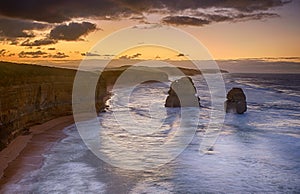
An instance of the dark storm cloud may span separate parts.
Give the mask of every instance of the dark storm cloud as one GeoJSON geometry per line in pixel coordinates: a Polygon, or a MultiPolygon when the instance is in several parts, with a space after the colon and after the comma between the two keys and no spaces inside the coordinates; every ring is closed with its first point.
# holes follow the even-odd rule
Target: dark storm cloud
{"type": "Polygon", "coordinates": [[[15,0],[2,0],[0,4],[0,14],[11,17],[28,19],[40,21],[45,21],[51,23],[60,23],[65,21],[69,21],[73,18],[84,17],[94,17],[96,16],[101,17],[117,15],[121,13],[126,13],[130,9],[121,7],[117,1],[109,0],[87,0],[83,1],[79,0],[45,0],[41,1],[35,0],[27,0],[23,1],[15,0]]]}
{"type": "Polygon", "coordinates": [[[80,0],[46,0],[42,1],[34,0],[27,0],[23,1],[13,0],[2,0],[0,4],[0,15],[16,18],[21,18],[52,23],[60,23],[65,21],[69,21],[73,18],[96,17],[108,18],[129,17],[136,14],[140,14],[143,12],[149,12],[156,10],[159,12],[163,10],[168,10],[172,13],[188,9],[192,9],[195,10],[199,8],[217,8],[219,9],[224,8],[235,9],[244,12],[264,11],[274,7],[281,6],[291,1],[283,0],[175,0],[117,0],[85,0],[84,2],[80,0]]]}
{"type": "Polygon", "coordinates": [[[96,25],[88,22],[77,23],[73,22],[69,24],[64,24],[56,26],[54,29],[52,29],[48,37],[54,40],[65,40],[70,41],[79,40],[81,36],[87,35],[89,33],[96,30],[96,25]]]}
{"type": "Polygon", "coordinates": [[[63,24],[55,26],[45,38],[40,39],[31,41],[29,38],[18,45],[22,46],[26,46],[30,47],[35,46],[39,46],[55,44],[60,40],[73,41],[81,40],[81,37],[84,36],[93,31],[96,30],[96,25],[88,22],[77,23],[73,22],[68,24],[63,24]]]}
{"type": "Polygon", "coordinates": [[[29,39],[28,39],[21,43],[20,46],[36,46],[49,45],[57,43],[57,41],[55,40],[50,39],[46,38],[45,39],[35,40],[32,42],[31,43],[29,39]]]}
{"type": "Polygon", "coordinates": [[[162,20],[163,23],[177,25],[185,25],[198,26],[202,26],[211,23],[211,21],[204,19],[194,17],[186,16],[166,16],[168,17],[164,17],[162,20]]]}
{"type": "Polygon", "coordinates": [[[33,22],[25,20],[16,19],[4,18],[0,18],[0,37],[6,38],[9,39],[13,39],[23,37],[34,37],[32,30],[42,30],[48,27],[49,27],[49,25],[37,22],[33,22]]]}

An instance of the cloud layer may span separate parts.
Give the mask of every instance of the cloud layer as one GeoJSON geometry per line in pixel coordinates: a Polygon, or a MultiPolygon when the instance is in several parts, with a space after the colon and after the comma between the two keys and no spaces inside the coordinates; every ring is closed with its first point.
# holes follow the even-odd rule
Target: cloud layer
{"type": "MultiPolygon", "coordinates": [[[[289,3],[292,0],[150,0],[85,0],[84,2],[80,0],[45,0],[41,1],[33,0],[26,0],[22,1],[16,0],[2,0],[0,3],[0,41],[7,41],[13,45],[39,48],[38,47],[46,45],[52,45],[62,41],[79,41],[89,34],[97,29],[97,25],[86,21],[99,20],[110,20],[127,18],[128,19],[147,23],[147,14],[154,13],[160,15],[160,22],[169,25],[203,26],[218,22],[240,22],[250,20],[260,20],[273,17],[279,17],[279,15],[273,12],[272,9],[289,3]],[[77,19],[85,22],[73,22],[77,19]]],[[[58,58],[64,58],[68,56],[60,52],[50,55],[41,51],[22,51],[17,55],[22,58],[26,57],[35,58],[45,57],[58,58]]],[[[141,55],[121,56],[124,58],[137,58],[141,55]]],[[[83,56],[94,56],[99,55],[94,53],[84,53],[83,56]]],[[[5,51],[1,51],[1,56],[6,56],[5,51]]]]}
{"type": "Polygon", "coordinates": [[[15,18],[21,18],[52,23],[59,23],[69,21],[73,18],[100,17],[105,18],[109,17],[114,18],[136,15],[155,10],[157,11],[166,10],[170,13],[182,11],[189,9],[195,10],[199,9],[216,8],[221,9],[225,8],[238,10],[244,12],[264,11],[277,6],[281,6],[288,2],[287,0],[150,0],[102,0],[86,0],[83,2],[80,0],[59,0],[61,1],[53,0],[46,0],[42,1],[32,0],[19,1],[15,0],[2,0],[0,4],[0,15],[15,18]]]}

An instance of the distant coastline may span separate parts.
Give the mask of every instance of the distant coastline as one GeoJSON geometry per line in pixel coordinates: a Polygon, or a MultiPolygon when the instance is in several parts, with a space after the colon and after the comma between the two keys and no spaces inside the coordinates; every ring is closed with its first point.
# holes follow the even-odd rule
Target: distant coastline
{"type": "MultiPolygon", "coordinates": [[[[272,74],[276,73],[285,74],[300,74],[300,57],[284,57],[274,58],[266,57],[264,58],[251,58],[229,59],[215,59],[214,62],[216,62],[220,69],[226,71],[230,73],[268,73],[272,74]]],[[[84,64],[89,67],[90,70],[97,69],[107,69],[114,68],[136,64],[144,61],[135,59],[133,60],[127,60],[93,59],[92,57],[88,57],[84,60],[84,64]]],[[[36,59],[34,63],[43,66],[56,67],[63,68],[72,69],[76,70],[80,64],[81,64],[82,60],[65,60],[53,62],[49,62],[36,59]]],[[[185,60],[163,60],[161,61],[180,68],[197,69],[191,61],[185,60]]],[[[205,64],[210,61],[206,60],[199,60],[200,64],[205,64]]],[[[153,60],[154,64],[157,60],[153,60]]]]}

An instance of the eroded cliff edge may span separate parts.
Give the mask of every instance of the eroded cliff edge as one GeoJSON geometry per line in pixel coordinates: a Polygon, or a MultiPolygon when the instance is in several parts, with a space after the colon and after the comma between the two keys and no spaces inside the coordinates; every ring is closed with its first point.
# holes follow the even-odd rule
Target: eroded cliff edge
{"type": "MultiPolygon", "coordinates": [[[[24,64],[17,64],[5,62],[0,62],[0,144],[0,151],[17,136],[27,132],[29,126],[47,121],[57,117],[72,114],[72,96],[73,82],[76,74],[75,70],[66,69],[24,64]]],[[[96,110],[99,112],[105,108],[105,101],[109,93],[107,90],[105,79],[99,78],[98,85],[95,94],[95,102],[96,110]]],[[[87,73],[91,76],[98,76],[91,73],[87,73]]]]}
{"type": "MultiPolygon", "coordinates": [[[[18,64],[7,62],[0,62],[0,151],[13,140],[16,136],[28,133],[28,128],[33,125],[43,123],[54,118],[72,114],[72,94],[74,81],[76,74],[76,70],[25,64],[18,64]]],[[[99,78],[99,72],[81,72],[81,75],[86,74],[85,78],[81,83],[83,88],[88,87],[96,77],[98,81],[95,93],[95,102],[80,100],[83,108],[90,107],[90,103],[94,103],[97,112],[100,112],[106,108],[105,102],[110,96],[110,90],[122,73],[128,69],[125,68],[117,68],[113,69],[107,69],[102,72],[99,78]]],[[[126,80],[129,83],[124,83],[124,86],[129,85],[142,78],[146,80],[157,80],[168,81],[168,75],[154,69],[134,69],[133,75],[138,75],[126,80]]],[[[86,111],[90,111],[88,108],[86,111]]]]}

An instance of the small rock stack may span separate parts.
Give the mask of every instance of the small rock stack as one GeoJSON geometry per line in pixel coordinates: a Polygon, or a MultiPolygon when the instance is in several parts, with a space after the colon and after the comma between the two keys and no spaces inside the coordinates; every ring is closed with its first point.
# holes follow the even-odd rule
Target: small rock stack
{"type": "Polygon", "coordinates": [[[182,78],[173,82],[172,83],[168,92],[168,96],[165,103],[165,107],[199,107],[200,105],[200,101],[199,97],[196,96],[197,92],[193,82],[191,78],[189,77],[182,77],[182,78]]]}
{"type": "Polygon", "coordinates": [[[247,108],[246,97],[242,89],[240,88],[233,88],[228,92],[227,96],[227,100],[225,102],[225,109],[227,113],[235,113],[242,114],[247,111],[247,108]]]}

